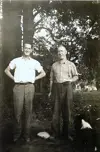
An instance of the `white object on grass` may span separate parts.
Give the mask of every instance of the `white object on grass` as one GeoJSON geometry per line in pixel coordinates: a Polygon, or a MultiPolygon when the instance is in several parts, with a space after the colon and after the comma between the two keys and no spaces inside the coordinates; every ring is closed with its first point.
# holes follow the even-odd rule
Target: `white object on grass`
{"type": "Polygon", "coordinates": [[[83,119],[82,120],[82,125],[81,129],[89,128],[92,129],[91,125],[83,119]]]}
{"type": "Polygon", "coordinates": [[[50,137],[50,134],[46,132],[40,132],[36,135],[42,138],[47,139],[50,137]]]}
{"type": "Polygon", "coordinates": [[[95,151],[97,151],[97,147],[95,145],[95,151]]]}

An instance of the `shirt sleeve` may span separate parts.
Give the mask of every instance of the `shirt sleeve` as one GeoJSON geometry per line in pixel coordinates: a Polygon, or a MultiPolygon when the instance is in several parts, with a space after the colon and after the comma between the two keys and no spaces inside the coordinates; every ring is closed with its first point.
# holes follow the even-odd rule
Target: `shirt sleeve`
{"type": "Polygon", "coordinates": [[[35,66],[36,72],[37,70],[39,74],[43,69],[43,68],[39,62],[37,61],[35,66]]]}
{"type": "Polygon", "coordinates": [[[15,69],[16,65],[16,62],[14,58],[9,64],[9,66],[11,70],[15,69]]]}
{"type": "Polygon", "coordinates": [[[72,76],[78,76],[78,74],[75,64],[73,62],[72,67],[72,76]]]}

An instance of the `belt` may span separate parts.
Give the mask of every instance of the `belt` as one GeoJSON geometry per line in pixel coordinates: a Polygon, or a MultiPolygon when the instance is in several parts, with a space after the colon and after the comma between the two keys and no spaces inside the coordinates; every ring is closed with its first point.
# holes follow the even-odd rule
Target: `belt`
{"type": "Polygon", "coordinates": [[[73,82],[69,81],[65,81],[67,82],[63,82],[62,84],[71,84],[73,82]]]}
{"type": "Polygon", "coordinates": [[[34,83],[28,82],[24,83],[14,83],[18,85],[23,85],[32,84],[34,83]]]}
{"type": "Polygon", "coordinates": [[[55,82],[55,84],[71,84],[73,82],[69,81],[64,81],[66,82],[58,83],[60,82],[55,82]]]}

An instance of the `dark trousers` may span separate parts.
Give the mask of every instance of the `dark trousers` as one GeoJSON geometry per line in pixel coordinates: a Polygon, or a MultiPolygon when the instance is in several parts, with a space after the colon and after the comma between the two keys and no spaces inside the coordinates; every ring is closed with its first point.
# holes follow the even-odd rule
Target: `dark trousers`
{"type": "Polygon", "coordinates": [[[52,122],[52,129],[55,137],[56,135],[57,137],[61,135],[61,134],[65,136],[66,137],[68,137],[69,132],[72,119],[71,112],[73,96],[72,89],[72,84],[69,82],[65,82],[63,83],[54,83],[53,88],[53,98],[55,99],[53,99],[55,103],[54,108],[54,110],[52,122]],[[60,117],[61,119],[61,113],[62,115],[62,130],[61,127],[61,121],[60,117]]]}
{"type": "Polygon", "coordinates": [[[24,84],[26,85],[20,84],[16,84],[13,89],[13,93],[14,105],[15,123],[14,132],[15,139],[16,138],[21,135],[22,130],[24,130],[24,134],[26,138],[29,137],[30,131],[30,125],[32,114],[32,106],[35,90],[35,88],[33,84],[24,84]],[[22,114],[24,110],[24,120],[22,120],[22,114]],[[24,122],[23,129],[22,127],[23,121],[24,122]]]}

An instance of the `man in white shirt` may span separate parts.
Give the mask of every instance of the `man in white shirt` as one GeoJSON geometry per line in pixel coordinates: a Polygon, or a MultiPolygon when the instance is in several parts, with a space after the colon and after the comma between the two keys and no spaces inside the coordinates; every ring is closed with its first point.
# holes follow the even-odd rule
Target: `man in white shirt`
{"type": "Polygon", "coordinates": [[[22,56],[14,59],[10,62],[8,66],[5,70],[6,75],[10,78],[15,82],[15,85],[13,89],[14,108],[16,123],[14,129],[14,141],[16,141],[19,139],[23,129],[24,131],[24,136],[26,141],[29,142],[30,140],[30,124],[32,113],[32,104],[34,96],[35,91],[35,87],[34,85],[35,81],[42,78],[46,75],[44,70],[40,63],[36,60],[32,58],[31,57],[32,50],[31,45],[32,44],[25,43],[24,47],[23,54],[22,56]],[[24,128],[22,128],[22,122],[21,117],[23,110],[24,108],[25,117],[24,124],[24,128]],[[14,76],[11,72],[11,70],[14,70],[14,76]],[[36,77],[36,70],[39,74],[36,77]]]}
{"type": "Polygon", "coordinates": [[[50,87],[49,98],[51,95],[51,93],[53,93],[54,101],[54,110],[52,122],[52,127],[53,133],[55,137],[59,137],[62,134],[66,139],[67,138],[71,138],[70,133],[70,125],[72,120],[71,117],[71,110],[73,97],[72,90],[72,82],[75,82],[78,78],[78,73],[76,67],[73,62],[68,61],[66,57],[67,51],[65,47],[61,45],[61,46],[58,47],[58,61],[53,64],[51,68],[50,79],[50,87]],[[62,132],[62,133],[60,131],[60,117],[62,112],[63,123],[62,132]]]}

